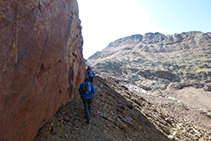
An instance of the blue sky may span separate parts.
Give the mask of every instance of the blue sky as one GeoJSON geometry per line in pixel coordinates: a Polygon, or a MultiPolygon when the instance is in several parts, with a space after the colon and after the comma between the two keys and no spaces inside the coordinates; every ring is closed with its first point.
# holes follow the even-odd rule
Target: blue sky
{"type": "Polygon", "coordinates": [[[83,40],[84,38],[83,52],[84,58],[87,59],[97,51],[100,51],[106,47],[109,43],[114,41],[117,39],[135,34],[143,34],[150,32],[159,32],[167,35],[170,34],[193,31],[211,32],[211,0],[77,0],[79,7],[79,17],[81,21],[83,40]]]}

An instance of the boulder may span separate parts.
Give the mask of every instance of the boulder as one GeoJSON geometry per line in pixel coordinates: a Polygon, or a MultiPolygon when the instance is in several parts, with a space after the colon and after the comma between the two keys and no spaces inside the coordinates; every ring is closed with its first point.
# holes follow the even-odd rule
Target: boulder
{"type": "Polygon", "coordinates": [[[82,53],[82,40],[80,21],[78,17],[78,8],[76,0],[66,0],[54,1],[42,0],[38,1],[28,0],[8,0],[0,2],[0,29],[1,27],[0,34],[1,36],[0,41],[1,45],[0,58],[0,89],[1,93],[0,98],[0,140],[14,141],[15,140],[33,140],[39,128],[43,126],[55,113],[61,105],[73,99],[73,94],[74,88],[78,87],[80,83],[84,80],[85,64],[82,53]]]}
{"type": "Polygon", "coordinates": [[[154,38],[154,43],[158,43],[163,41],[164,39],[165,41],[166,36],[163,34],[156,32],[154,38]]]}
{"type": "Polygon", "coordinates": [[[175,43],[177,43],[182,42],[183,38],[182,38],[181,34],[177,34],[175,33],[173,38],[175,43]]]}
{"type": "Polygon", "coordinates": [[[153,39],[154,37],[154,33],[150,32],[149,33],[145,33],[143,37],[143,41],[148,41],[153,39]]]}
{"type": "Polygon", "coordinates": [[[174,74],[169,71],[164,71],[160,70],[155,72],[155,76],[159,77],[160,78],[166,79],[172,81],[180,81],[180,78],[178,77],[174,74]]]}
{"type": "Polygon", "coordinates": [[[182,89],[184,87],[178,82],[174,82],[176,83],[172,83],[170,86],[173,88],[179,90],[177,89],[182,89]]]}
{"type": "Polygon", "coordinates": [[[201,34],[201,36],[199,36],[196,40],[196,44],[200,46],[206,44],[208,40],[210,43],[211,40],[211,36],[207,33],[203,33],[205,34],[201,34]]]}
{"type": "Polygon", "coordinates": [[[171,44],[173,44],[173,40],[174,40],[172,36],[173,35],[167,35],[165,39],[165,43],[166,45],[171,44]]]}
{"type": "Polygon", "coordinates": [[[208,84],[204,86],[204,90],[207,91],[211,91],[211,84],[208,84]]]}

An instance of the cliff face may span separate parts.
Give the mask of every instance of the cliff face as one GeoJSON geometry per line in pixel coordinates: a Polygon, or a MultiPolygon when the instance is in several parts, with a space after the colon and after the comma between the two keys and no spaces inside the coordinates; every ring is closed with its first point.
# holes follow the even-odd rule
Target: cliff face
{"type": "Polygon", "coordinates": [[[73,98],[73,91],[84,79],[85,64],[82,53],[82,40],[80,21],[78,15],[78,6],[76,0],[64,0],[56,1],[42,0],[38,1],[26,0],[8,0],[6,1],[0,1],[0,36],[0,89],[1,93],[0,98],[0,140],[31,140],[35,137],[37,130],[53,116],[60,106],[73,98]]]}

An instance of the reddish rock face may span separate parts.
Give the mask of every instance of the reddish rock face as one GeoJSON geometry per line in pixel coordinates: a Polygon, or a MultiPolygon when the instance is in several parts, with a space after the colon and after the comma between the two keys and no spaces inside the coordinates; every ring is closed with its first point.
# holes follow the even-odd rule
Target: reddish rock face
{"type": "Polygon", "coordinates": [[[30,0],[4,0],[0,2],[0,140],[6,140],[10,141],[17,140],[33,140],[39,128],[51,118],[60,106],[73,98],[73,90],[84,80],[85,64],[82,53],[82,40],[80,21],[78,17],[78,8],[76,0],[58,0],[54,1],[50,0],[42,0],[38,1],[30,0]]]}

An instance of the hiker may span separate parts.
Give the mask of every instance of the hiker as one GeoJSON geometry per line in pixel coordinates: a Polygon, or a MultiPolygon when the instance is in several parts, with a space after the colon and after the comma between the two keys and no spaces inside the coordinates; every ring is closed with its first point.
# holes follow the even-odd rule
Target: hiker
{"type": "Polygon", "coordinates": [[[86,119],[87,119],[86,123],[89,123],[90,122],[91,114],[91,108],[92,98],[94,97],[95,89],[93,84],[91,83],[90,82],[88,78],[86,78],[84,82],[84,83],[81,84],[79,88],[79,92],[81,96],[81,98],[83,102],[85,114],[86,119]]]}
{"type": "Polygon", "coordinates": [[[90,82],[93,83],[93,77],[95,76],[95,72],[92,70],[90,66],[88,66],[87,70],[87,74],[89,77],[90,82]]]}

